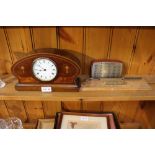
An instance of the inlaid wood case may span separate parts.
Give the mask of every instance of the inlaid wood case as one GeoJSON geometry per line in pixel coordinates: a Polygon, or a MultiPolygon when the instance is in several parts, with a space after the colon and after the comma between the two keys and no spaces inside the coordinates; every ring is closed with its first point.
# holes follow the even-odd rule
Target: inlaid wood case
{"type": "Polygon", "coordinates": [[[31,90],[29,91],[36,90],[40,90],[44,87],[51,87],[52,91],[77,91],[80,86],[80,82],[78,78],[79,75],[81,71],[80,62],[79,60],[68,51],[67,50],[51,49],[39,49],[32,52],[32,53],[25,57],[19,60],[14,64],[13,65],[11,69],[13,74],[17,77],[18,81],[18,82],[15,86],[16,90],[31,90]]]}

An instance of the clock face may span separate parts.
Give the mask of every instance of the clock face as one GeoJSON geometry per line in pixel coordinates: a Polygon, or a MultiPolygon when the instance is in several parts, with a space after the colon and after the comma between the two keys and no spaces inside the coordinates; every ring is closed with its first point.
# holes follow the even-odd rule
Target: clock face
{"type": "Polygon", "coordinates": [[[32,68],[34,76],[41,81],[49,81],[53,80],[56,76],[58,71],[55,63],[51,60],[47,58],[38,58],[35,60],[34,61],[32,68]]]}

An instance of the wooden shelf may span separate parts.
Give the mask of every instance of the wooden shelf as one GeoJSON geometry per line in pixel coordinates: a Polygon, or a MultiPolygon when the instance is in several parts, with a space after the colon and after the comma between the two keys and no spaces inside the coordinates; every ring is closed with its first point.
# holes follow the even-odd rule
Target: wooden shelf
{"type": "MultiPolygon", "coordinates": [[[[123,129],[142,129],[142,127],[140,123],[134,122],[131,122],[127,123],[120,123],[120,128],[123,129]]],[[[32,123],[23,123],[23,128],[26,129],[37,129],[37,123],[39,122],[34,122],[32,123]]]]}
{"type": "Polygon", "coordinates": [[[6,76],[4,81],[6,81],[6,87],[0,89],[0,100],[16,100],[35,101],[81,101],[79,100],[88,101],[138,101],[155,100],[155,84],[150,84],[150,85],[152,88],[152,90],[130,91],[118,91],[114,90],[108,91],[96,91],[86,92],[88,91],[82,92],[59,92],[45,93],[34,91],[16,91],[14,87],[16,82],[17,82],[15,78],[12,76],[6,76]]]}
{"type": "MultiPolygon", "coordinates": [[[[130,122],[128,123],[120,123],[120,128],[123,129],[142,129],[142,127],[140,123],[134,122],[136,123],[132,122],[134,123],[130,122]]],[[[37,122],[32,122],[34,123],[23,123],[23,128],[26,129],[37,129],[37,122]]]]}

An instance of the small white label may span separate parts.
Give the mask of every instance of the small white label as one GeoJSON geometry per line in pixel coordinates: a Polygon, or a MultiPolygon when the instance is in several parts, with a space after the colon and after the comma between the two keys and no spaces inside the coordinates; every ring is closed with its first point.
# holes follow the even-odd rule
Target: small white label
{"type": "Polygon", "coordinates": [[[88,121],[88,117],[83,116],[79,119],[81,119],[81,121],[88,121]]]}
{"type": "Polygon", "coordinates": [[[44,92],[52,92],[52,87],[41,87],[41,91],[44,92]]]}

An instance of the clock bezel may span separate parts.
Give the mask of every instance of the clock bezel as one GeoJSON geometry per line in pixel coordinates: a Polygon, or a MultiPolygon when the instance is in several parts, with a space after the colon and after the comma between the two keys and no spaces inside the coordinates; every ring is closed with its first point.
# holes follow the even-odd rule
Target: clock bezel
{"type": "Polygon", "coordinates": [[[32,68],[33,77],[37,80],[41,81],[42,82],[49,82],[54,80],[54,78],[55,80],[58,74],[58,68],[56,64],[52,59],[45,57],[40,57],[36,58],[34,61],[33,59],[31,70],[32,68]],[[45,59],[51,61],[56,67],[57,71],[55,77],[51,80],[44,81],[36,77],[34,72],[33,67],[36,61],[41,59],[45,59]]]}

